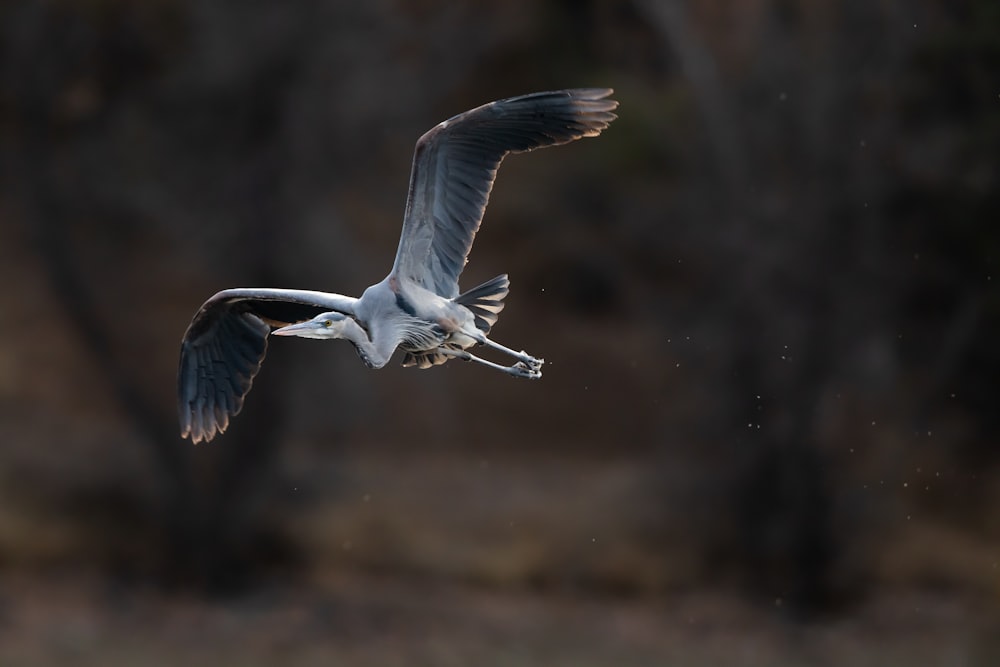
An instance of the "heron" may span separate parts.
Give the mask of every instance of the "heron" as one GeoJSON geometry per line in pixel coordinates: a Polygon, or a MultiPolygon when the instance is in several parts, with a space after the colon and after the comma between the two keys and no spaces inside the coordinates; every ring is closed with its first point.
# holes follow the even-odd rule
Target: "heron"
{"type": "Polygon", "coordinates": [[[544,360],[497,343],[488,336],[501,311],[510,286],[506,273],[460,294],[459,279],[485,211],[499,165],[507,154],[524,152],[599,135],[615,118],[616,103],[609,88],[583,88],[534,93],[492,102],[457,115],[436,125],[416,142],[400,239],[391,272],[357,298],[329,292],[276,288],[237,288],[221,290],[206,301],[195,314],[182,339],[178,375],[178,395],[181,435],[195,443],[209,441],[226,430],[232,418],[238,414],[265,357],[269,335],[349,340],[367,368],[382,368],[398,348],[403,351],[402,365],[428,368],[456,359],[474,362],[518,378],[539,379],[544,360]],[[494,362],[468,351],[478,344],[510,358],[510,366],[494,362]]]}

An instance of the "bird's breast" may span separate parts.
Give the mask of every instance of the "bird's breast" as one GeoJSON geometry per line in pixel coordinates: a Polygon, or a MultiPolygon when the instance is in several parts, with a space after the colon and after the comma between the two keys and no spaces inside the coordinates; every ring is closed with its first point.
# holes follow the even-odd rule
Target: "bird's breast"
{"type": "Polygon", "coordinates": [[[447,340],[449,333],[445,331],[435,323],[417,319],[405,332],[400,347],[409,351],[424,351],[433,349],[438,347],[447,340]]]}

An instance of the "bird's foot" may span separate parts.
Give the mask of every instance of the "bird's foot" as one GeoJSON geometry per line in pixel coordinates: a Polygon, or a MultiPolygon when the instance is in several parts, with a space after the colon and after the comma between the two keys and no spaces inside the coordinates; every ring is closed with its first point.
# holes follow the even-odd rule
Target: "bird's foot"
{"type": "Polygon", "coordinates": [[[531,379],[539,379],[542,375],[540,368],[544,360],[532,360],[538,362],[538,363],[532,366],[520,361],[508,368],[511,374],[520,377],[531,379]]]}
{"type": "Polygon", "coordinates": [[[520,353],[519,359],[520,359],[516,365],[520,365],[532,370],[539,371],[546,360],[532,357],[522,350],[520,353]]]}

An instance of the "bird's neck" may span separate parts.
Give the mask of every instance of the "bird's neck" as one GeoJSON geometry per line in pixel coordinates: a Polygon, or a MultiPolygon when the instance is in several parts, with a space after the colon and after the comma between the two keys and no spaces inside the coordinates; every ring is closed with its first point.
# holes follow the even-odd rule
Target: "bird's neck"
{"type": "Polygon", "coordinates": [[[362,361],[370,368],[382,368],[390,359],[392,350],[382,352],[369,336],[368,331],[353,318],[348,318],[344,323],[342,331],[343,337],[351,342],[355,347],[362,361]]]}

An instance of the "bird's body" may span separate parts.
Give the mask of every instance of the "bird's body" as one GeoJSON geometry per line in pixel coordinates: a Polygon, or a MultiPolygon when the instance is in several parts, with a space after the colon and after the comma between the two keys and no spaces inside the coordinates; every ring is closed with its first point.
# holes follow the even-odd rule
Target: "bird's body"
{"type": "Polygon", "coordinates": [[[182,435],[196,441],[209,440],[226,429],[230,418],[239,412],[264,357],[269,333],[321,339],[343,338],[352,342],[367,367],[383,367],[397,348],[404,350],[403,365],[425,368],[456,358],[474,361],[518,377],[539,378],[543,361],[493,342],[487,336],[502,309],[509,284],[504,274],[460,295],[457,282],[481,222],[499,163],[506,154],[566,143],[585,136],[597,136],[613,119],[617,102],[608,99],[611,89],[577,89],[528,95],[486,104],[441,123],[421,137],[416,146],[401,237],[392,270],[384,279],[366,289],[360,298],[325,292],[271,288],[242,288],[223,290],[205,302],[192,321],[182,341],[178,380],[179,407],[182,435]],[[467,349],[481,344],[512,356],[517,362],[507,367],[470,354],[467,349]]]}

